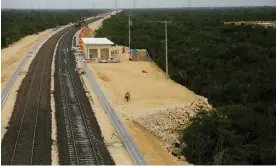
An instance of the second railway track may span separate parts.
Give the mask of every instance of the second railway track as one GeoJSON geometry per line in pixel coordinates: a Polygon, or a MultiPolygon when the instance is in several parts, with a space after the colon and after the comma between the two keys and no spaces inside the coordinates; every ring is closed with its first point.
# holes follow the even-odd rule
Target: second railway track
{"type": "Polygon", "coordinates": [[[63,135],[59,134],[60,153],[61,155],[61,164],[96,165],[101,165],[114,164],[105,146],[95,117],[91,116],[92,108],[87,105],[87,100],[83,88],[80,83],[80,79],[78,75],[74,70],[75,66],[74,56],[71,51],[71,43],[73,36],[77,29],[74,28],[62,37],[57,50],[56,63],[57,68],[56,73],[56,87],[59,95],[56,94],[56,98],[59,102],[57,109],[58,117],[64,119],[63,122],[58,120],[58,130],[61,131],[61,130],[65,131],[63,135]],[[62,140],[66,142],[60,142],[62,140]],[[65,153],[60,151],[66,151],[65,153]]]}
{"type": "MultiPolygon", "coordinates": [[[[51,66],[55,45],[63,34],[71,28],[67,27],[49,38],[41,47],[30,65],[29,69],[18,91],[16,100],[7,131],[4,136],[1,143],[1,163],[4,165],[14,164],[12,165],[51,165],[51,148],[52,144],[51,133],[51,115],[50,96],[51,66]]],[[[72,80],[78,77],[71,70],[68,63],[67,69],[68,75],[67,79],[72,81],[68,84],[73,91],[75,98],[72,98],[72,103],[67,103],[69,108],[74,109],[78,105],[83,110],[81,114],[75,117],[73,111],[70,113],[72,121],[79,121],[81,116],[85,127],[81,131],[85,131],[84,133],[89,139],[84,141],[78,138],[76,138],[75,144],[80,146],[77,150],[78,154],[85,153],[87,157],[79,158],[80,160],[76,162],[72,162],[72,164],[85,164],[89,163],[94,164],[114,164],[106,148],[103,143],[100,130],[92,111],[91,107],[86,99],[84,90],[80,88],[81,86],[80,80],[76,81],[72,80]],[[87,145],[93,147],[95,152],[87,149],[87,145]]],[[[61,145],[59,145],[61,153],[60,156],[67,154],[71,150],[61,145]]],[[[78,127],[78,123],[73,123],[72,128],[76,136],[79,136],[75,128],[78,127]]],[[[62,164],[66,163],[71,165],[69,158],[61,158],[62,164]]],[[[63,144],[63,138],[66,144],[68,139],[64,137],[58,137],[61,138],[58,143],[63,144]]],[[[65,117],[57,116],[59,123],[63,123],[65,117]]],[[[71,36],[67,37],[66,43],[71,43],[71,36]]],[[[64,128],[60,129],[57,135],[62,135],[64,128]]],[[[95,18],[95,19],[89,21],[91,22],[101,18],[95,18]]],[[[74,63],[74,59],[69,60],[69,62],[74,63]]],[[[68,97],[73,94],[67,94],[68,97]]],[[[61,103],[55,103],[58,105],[61,103]]],[[[58,122],[58,128],[60,127],[58,122]]]]}

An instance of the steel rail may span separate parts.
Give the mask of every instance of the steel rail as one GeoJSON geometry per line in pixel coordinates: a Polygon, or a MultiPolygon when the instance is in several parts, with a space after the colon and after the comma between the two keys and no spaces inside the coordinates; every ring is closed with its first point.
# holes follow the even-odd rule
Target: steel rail
{"type": "MultiPolygon", "coordinates": [[[[64,53],[66,51],[63,51],[63,55],[65,56],[66,63],[64,66],[65,68],[63,68],[63,64],[61,57],[61,53],[59,56],[59,62],[60,70],[59,68],[60,74],[60,80],[62,80],[61,86],[62,88],[62,97],[63,95],[66,101],[64,104],[66,105],[69,123],[71,123],[68,125],[72,126],[73,123],[71,118],[72,118],[69,112],[69,103],[67,98],[68,94],[66,93],[65,86],[64,75],[63,70],[67,67],[67,71],[71,84],[73,88],[72,88],[75,95],[74,96],[80,112],[81,117],[81,121],[83,122],[85,130],[85,132],[88,138],[89,144],[93,154],[94,163],[92,164],[103,165],[104,163],[104,161],[101,153],[99,149],[94,147],[92,139],[90,135],[89,129],[85,116],[85,111],[81,105],[77,90],[76,86],[73,79],[72,68],[70,64],[70,62],[68,58],[68,52],[64,53]],[[100,160],[97,158],[100,157],[100,160]]],[[[78,160],[79,160],[79,156],[78,154],[77,147],[74,143],[75,147],[74,149],[77,159],[78,160]]],[[[74,130],[71,126],[71,130],[72,136],[74,139],[74,130]]],[[[75,143],[78,141],[75,139],[72,141],[75,143]]],[[[62,49],[62,45],[59,49],[60,50],[62,49]]],[[[64,46],[64,50],[66,50],[65,48],[64,46]]]]}
{"type": "MultiPolygon", "coordinates": [[[[33,75],[29,89],[27,96],[27,99],[24,107],[23,114],[21,119],[20,124],[16,138],[15,146],[14,146],[12,155],[10,163],[12,165],[14,158],[16,154],[16,151],[18,147],[18,143],[20,136],[22,127],[25,117],[25,115],[27,108],[30,94],[33,87],[33,85],[38,69],[39,62],[38,61],[35,67],[34,75],[33,75]]],[[[30,160],[30,164],[32,164],[34,151],[34,147],[36,134],[36,129],[39,109],[40,103],[40,99],[42,87],[42,84],[44,77],[45,68],[47,60],[48,57],[46,55],[45,58],[43,65],[42,73],[40,73],[41,75],[41,79],[39,87],[38,98],[38,104],[36,110],[36,117],[35,124],[33,132],[34,134],[32,138],[32,144],[30,160]]],[[[52,34],[47,36],[52,36],[57,33],[52,34]]],[[[21,62],[21,63],[23,66],[25,65],[21,62]]],[[[19,70],[20,70],[20,68],[16,69],[19,70]]],[[[45,42],[47,41],[46,39],[45,42]]],[[[41,43],[37,44],[38,45],[41,43]]]]}
{"type": "Polygon", "coordinates": [[[20,138],[20,134],[21,132],[22,126],[24,119],[27,106],[27,105],[29,98],[32,87],[36,73],[38,65],[38,63],[35,68],[35,71],[33,76],[32,81],[30,85],[30,88],[28,92],[27,99],[23,112],[23,113],[20,124],[16,139],[15,145],[13,151],[12,157],[11,160],[10,164],[11,166],[16,152],[19,136],[20,138]]]}
{"type": "Polygon", "coordinates": [[[94,90],[101,103],[105,110],[107,114],[111,120],[115,128],[123,142],[135,165],[147,165],[147,163],[146,161],[137,147],[135,143],[127,130],[122,123],[112,107],[104,95],[100,87],[92,73],[85,62],[85,61],[82,55],[79,58],[82,65],[89,79],[90,84],[94,90]]]}
{"type": "Polygon", "coordinates": [[[44,79],[44,75],[46,63],[48,59],[48,56],[45,56],[44,63],[42,71],[42,73],[40,73],[42,76],[40,83],[39,91],[38,96],[38,103],[36,111],[35,127],[34,128],[32,145],[31,158],[30,165],[31,165],[33,161],[34,147],[36,135],[36,131],[38,118],[39,113],[40,101],[41,97],[42,85],[44,79]]]}
{"type": "MultiPolygon", "coordinates": [[[[74,92],[75,90],[75,95],[77,99],[77,102],[79,106],[82,117],[83,122],[84,122],[87,134],[88,135],[90,144],[93,151],[94,155],[95,158],[97,163],[95,164],[100,165],[99,161],[97,157],[97,155],[92,142],[91,139],[88,128],[87,121],[85,120],[84,113],[83,109],[80,103],[80,102],[76,89],[74,82],[72,78],[72,74],[69,66],[71,65],[68,65],[69,71],[69,76],[73,86],[74,92]]],[[[68,57],[65,55],[68,62],[69,63],[68,57]]],[[[101,155],[100,152],[99,154],[101,155]]],[[[102,164],[104,164],[103,162],[102,164]]]]}
{"type": "MultiPolygon", "coordinates": [[[[61,54],[57,55],[59,56],[59,67],[60,65],[59,72],[59,77],[61,88],[62,103],[64,111],[66,111],[67,112],[68,118],[70,129],[71,136],[73,144],[75,158],[76,158],[77,165],[79,165],[78,157],[79,159],[77,152],[76,143],[73,131],[73,129],[70,115],[69,110],[67,97],[63,97],[66,96],[65,85],[63,78],[62,65],[62,61],[61,54]],[[63,102],[64,101],[66,102],[63,102]]],[[[61,39],[61,43],[59,44],[60,46],[63,42],[63,39],[65,35],[66,34],[64,34],[61,39]]],[[[59,52],[60,54],[60,50],[59,48],[59,52]]]]}
{"type": "Polygon", "coordinates": [[[60,28],[53,33],[52,34],[48,34],[47,37],[46,37],[42,39],[30,49],[30,50],[25,56],[20,63],[16,70],[13,74],[11,78],[6,85],[1,93],[1,107],[2,109],[4,105],[18,77],[22,71],[24,66],[29,59],[32,55],[32,54],[39,46],[41,44],[45,42],[52,36],[69,26],[73,26],[71,25],[67,25],[65,26],[60,28]]]}

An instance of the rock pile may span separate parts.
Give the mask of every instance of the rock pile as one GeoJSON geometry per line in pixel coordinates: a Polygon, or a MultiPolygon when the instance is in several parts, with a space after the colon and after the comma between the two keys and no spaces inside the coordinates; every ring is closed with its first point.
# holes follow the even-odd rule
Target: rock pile
{"type": "Polygon", "coordinates": [[[159,137],[165,142],[166,148],[170,151],[171,151],[174,143],[178,140],[179,136],[179,131],[183,129],[185,127],[190,123],[190,118],[194,116],[201,108],[208,110],[212,109],[212,106],[209,105],[207,99],[200,96],[195,101],[181,105],[172,107],[173,108],[159,109],[149,111],[145,114],[135,119],[135,121],[146,128],[155,135],[159,137]]]}

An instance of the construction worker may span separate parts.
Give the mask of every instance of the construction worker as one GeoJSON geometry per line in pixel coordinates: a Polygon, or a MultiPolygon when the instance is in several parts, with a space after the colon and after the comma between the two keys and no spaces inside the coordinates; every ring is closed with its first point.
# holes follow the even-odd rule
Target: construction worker
{"type": "Polygon", "coordinates": [[[131,93],[127,92],[126,91],[125,98],[127,101],[127,103],[130,99],[130,94],[131,93]]]}

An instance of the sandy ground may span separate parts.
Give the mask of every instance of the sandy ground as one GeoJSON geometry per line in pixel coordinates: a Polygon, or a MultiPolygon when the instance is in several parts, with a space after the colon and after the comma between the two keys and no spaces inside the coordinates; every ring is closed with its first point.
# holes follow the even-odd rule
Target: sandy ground
{"type": "Polygon", "coordinates": [[[115,107],[118,112],[124,117],[128,119],[138,117],[150,109],[158,107],[164,107],[164,108],[180,104],[184,102],[190,102],[195,100],[197,96],[193,92],[169,79],[167,80],[164,72],[159,69],[153,62],[132,62],[128,61],[128,55],[124,54],[121,58],[122,63],[111,64],[91,63],[87,65],[93,70],[102,86],[105,93],[110,101],[115,107]],[[130,92],[131,98],[130,102],[126,103],[124,96],[127,91],[130,92]],[[146,71],[148,73],[143,73],[142,70],[146,71]]]}
{"type": "Polygon", "coordinates": [[[88,37],[92,36],[92,31],[88,28],[85,27],[82,33],[82,37],[88,37]]]}
{"type": "Polygon", "coordinates": [[[128,130],[129,130],[136,144],[139,148],[144,157],[145,157],[150,165],[170,165],[177,164],[172,157],[167,152],[164,146],[163,145],[162,140],[155,136],[146,129],[137,123],[129,122],[124,123],[128,126],[128,130]]]}
{"type": "Polygon", "coordinates": [[[110,16],[106,16],[103,18],[98,20],[93,23],[89,24],[88,27],[89,28],[93,31],[92,32],[91,36],[94,36],[95,35],[95,31],[101,27],[104,20],[110,18],[110,16]]]}
{"type": "Polygon", "coordinates": [[[137,124],[133,124],[132,120],[147,112],[157,108],[168,108],[177,105],[196,100],[196,94],[171,80],[167,80],[164,72],[159,69],[153,62],[132,62],[128,61],[128,55],[125,54],[121,56],[122,63],[110,64],[90,63],[88,65],[96,77],[104,93],[115,110],[129,130],[136,143],[149,163],[150,164],[177,164],[172,156],[166,150],[164,145],[161,140],[137,124]],[[124,96],[127,91],[130,92],[131,98],[130,102],[125,102],[124,96]],[[148,73],[142,73],[142,70],[146,71],[148,73]]]}
{"type": "MultiPolygon", "coordinates": [[[[133,122],[132,119],[138,117],[144,113],[157,107],[160,108],[165,108],[196,100],[196,94],[195,94],[184,87],[176,83],[171,80],[167,80],[163,71],[158,68],[153,62],[128,62],[129,55],[120,53],[113,56],[121,59],[122,63],[116,64],[104,64],[92,63],[88,64],[91,70],[94,74],[102,89],[105,95],[129,131],[138,147],[150,165],[159,164],[165,164],[167,165],[178,164],[173,156],[167,152],[161,139],[160,139],[138,124],[133,122]],[[123,97],[128,90],[131,96],[131,101],[127,104],[123,97]],[[143,69],[148,73],[141,73],[143,69]]],[[[101,111],[94,111],[98,120],[105,139],[110,137],[111,133],[115,131],[110,120],[101,107],[101,111]]],[[[92,37],[95,31],[102,26],[103,18],[89,25],[89,27],[92,31],[92,37]]],[[[122,47],[117,46],[111,49],[114,50],[122,50],[122,47]]],[[[85,84],[89,86],[87,78],[83,76],[85,84]]],[[[93,100],[98,100],[94,93],[91,93],[93,100]]],[[[109,147],[110,152],[113,157],[115,152],[109,147]]]]}
{"type": "Polygon", "coordinates": [[[47,35],[52,32],[52,29],[49,29],[42,32],[41,32],[37,35],[30,35],[25,37],[21,39],[17,42],[13,44],[6,48],[2,49],[1,50],[1,66],[2,64],[1,71],[2,69],[1,74],[2,74],[1,79],[1,89],[3,90],[7,83],[10,79],[13,73],[14,73],[21,61],[25,56],[31,48],[31,47],[42,39],[47,35]]]}
{"type": "Polygon", "coordinates": [[[52,161],[52,165],[59,165],[58,145],[57,142],[57,124],[55,114],[55,102],[54,93],[53,93],[55,88],[54,83],[55,65],[55,60],[56,52],[58,45],[60,41],[63,36],[64,35],[62,35],[56,45],[53,57],[51,75],[52,76],[51,83],[51,102],[52,126],[52,133],[51,137],[53,142],[51,149],[52,147],[51,155],[52,161]]]}
{"type": "MultiPolygon", "coordinates": [[[[87,76],[85,75],[81,75],[81,79],[83,83],[84,88],[87,92],[91,106],[92,107],[96,117],[102,133],[102,135],[104,138],[105,143],[116,165],[133,165],[133,162],[117,133],[113,125],[101,104],[95,93],[93,88],[91,87],[87,76]]],[[[101,26],[103,20],[109,17],[107,15],[106,17],[91,24],[90,23],[88,27],[92,29],[86,29],[84,34],[86,38],[87,37],[92,36],[94,31],[99,27],[101,26]]]]}

